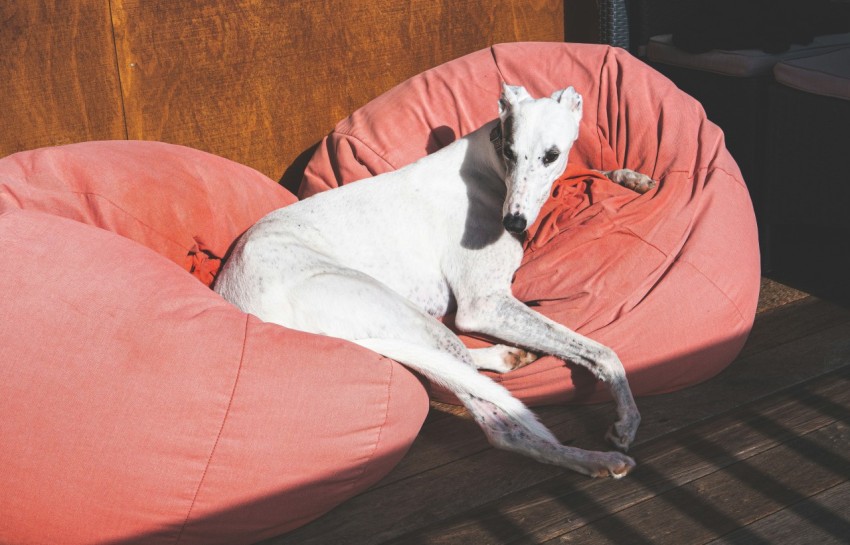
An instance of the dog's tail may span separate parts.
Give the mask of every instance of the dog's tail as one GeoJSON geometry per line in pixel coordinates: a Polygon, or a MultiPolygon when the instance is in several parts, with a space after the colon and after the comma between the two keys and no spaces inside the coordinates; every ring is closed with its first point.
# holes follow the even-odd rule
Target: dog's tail
{"type": "Polygon", "coordinates": [[[360,339],[353,342],[399,362],[423,375],[431,381],[451,391],[474,415],[488,418],[480,413],[484,406],[496,406],[513,420],[517,421],[538,437],[557,442],[551,433],[521,401],[514,397],[504,387],[480,373],[473,367],[444,352],[428,347],[394,339],[360,339]]]}

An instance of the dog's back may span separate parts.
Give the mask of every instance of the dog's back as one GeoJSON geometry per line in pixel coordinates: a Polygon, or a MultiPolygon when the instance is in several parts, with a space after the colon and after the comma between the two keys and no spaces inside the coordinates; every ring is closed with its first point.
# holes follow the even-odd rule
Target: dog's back
{"type": "MultiPolygon", "coordinates": [[[[433,316],[443,316],[452,305],[451,293],[445,276],[443,256],[457,246],[468,227],[466,223],[469,194],[458,173],[467,142],[459,141],[402,169],[327,191],[268,214],[242,236],[216,279],[214,289],[242,310],[279,323],[286,307],[297,297],[295,292],[307,277],[344,267],[375,279],[406,298],[423,311],[433,316]]],[[[498,212],[496,208],[493,218],[498,226],[498,212]]]]}

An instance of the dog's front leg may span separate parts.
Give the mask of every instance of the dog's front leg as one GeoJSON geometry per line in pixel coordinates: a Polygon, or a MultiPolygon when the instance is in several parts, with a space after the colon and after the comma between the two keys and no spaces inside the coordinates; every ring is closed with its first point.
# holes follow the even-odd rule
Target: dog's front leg
{"type": "Polygon", "coordinates": [[[607,437],[616,447],[626,450],[632,442],[640,422],[640,415],[631,392],[622,363],[612,350],[557,323],[534,311],[509,294],[496,294],[460,302],[455,325],[464,331],[486,334],[540,353],[549,354],[586,367],[608,386],[617,408],[618,419],[608,432],[607,437]]]}

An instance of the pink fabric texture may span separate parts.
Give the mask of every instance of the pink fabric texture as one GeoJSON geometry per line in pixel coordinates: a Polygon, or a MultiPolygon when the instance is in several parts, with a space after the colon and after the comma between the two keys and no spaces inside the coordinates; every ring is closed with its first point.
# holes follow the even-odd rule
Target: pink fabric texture
{"type": "Polygon", "coordinates": [[[427,394],[418,379],[396,363],[348,343],[266,324],[237,310],[187,272],[198,264],[191,256],[200,240],[212,255],[222,255],[237,236],[267,211],[295,200],[275,183],[247,167],[188,148],[143,142],[97,142],[21,153],[0,160],[0,282],[5,294],[0,300],[0,497],[0,543],[227,544],[252,543],[302,525],[377,481],[399,461],[415,437],[428,410],[427,394]]]}
{"type": "MultiPolygon", "coordinates": [[[[636,395],[670,392],[707,379],[724,369],[738,354],[753,324],[760,276],[756,226],[750,198],[737,166],[725,148],[722,131],[707,120],[701,106],[656,72],[622,50],[596,45],[549,43],[501,44],[457,59],[408,80],[350,115],[322,142],[308,166],[299,193],[301,197],[401,167],[453,141],[497,116],[497,102],[502,82],[525,86],[533,96],[546,96],[571,84],[583,95],[584,109],[579,138],[569,157],[573,166],[604,170],[630,168],[650,175],[661,184],[645,196],[623,190],[604,180],[594,181],[590,190],[573,183],[559,186],[571,195],[550,212],[547,229],[558,233],[541,244],[531,244],[515,277],[514,292],[522,300],[536,303],[538,311],[618,351],[636,395]]],[[[495,378],[529,404],[602,401],[609,398],[606,389],[584,370],[547,356],[524,368],[495,378]]],[[[454,397],[436,388],[435,397],[451,402],[454,397]]],[[[486,344],[483,340],[464,337],[471,347],[486,344]]]]}
{"type": "Polygon", "coordinates": [[[265,213],[296,201],[293,195],[277,189],[275,183],[257,171],[217,156],[180,146],[155,142],[104,141],[40,149],[9,156],[0,163],[0,208],[19,207],[72,219],[108,230],[142,244],[182,266],[209,284],[231,242],[265,213]]]}

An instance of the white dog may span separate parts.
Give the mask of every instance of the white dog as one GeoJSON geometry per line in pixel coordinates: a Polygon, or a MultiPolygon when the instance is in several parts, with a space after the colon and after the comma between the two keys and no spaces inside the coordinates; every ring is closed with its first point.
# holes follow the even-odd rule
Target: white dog
{"type": "MultiPolygon", "coordinates": [[[[550,98],[532,99],[523,87],[504,85],[499,105],[500,117],[431,155],[401,169],[316,195],[265,216],[239,240],[215,282],[215,290],[248,314],[291,328],[346,339],[400,362],[453,392],[472,414],[493,445],[589,475],[623,477],[636,463],[622,452],[595,452],[562,445],[517,398],[476,369],[505,372],[534,360],[534,353],[550,354],[586,367],[609,386],[619,416],[606,435],[617,448],[627,450],[641,421],[621,363],[613,351],[542,316],[512,296],[511,279],[522,258],[521,234],[534,222],[555,181],[565,171],[567,156],[578,135],[583,100],[572,87],[554,93],[550,98]],[[471,351],[437,318],[456,308],[456,325],[460,330],[485,334],[509,343],[471,351]]],[[[617,182],[642,192],[655,184],[647,177],[624,169],[607,174],[617,182]]]]}

